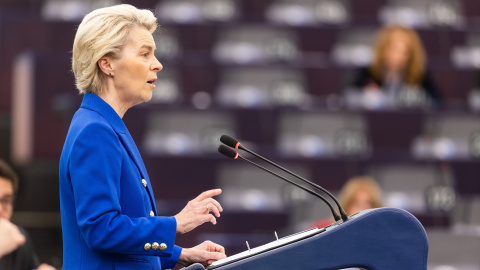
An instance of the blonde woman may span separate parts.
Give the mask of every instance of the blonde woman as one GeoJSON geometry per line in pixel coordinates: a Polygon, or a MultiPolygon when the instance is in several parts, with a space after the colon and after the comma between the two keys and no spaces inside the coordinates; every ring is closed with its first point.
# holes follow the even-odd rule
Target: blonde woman
{"type": "Polygon", "coordinates": [[[83,96],[83,103],[72,119],[60,160],[60,196],[64,254],[63,269],[156,269],[173,268],[177,263],[188,265],[197,262],[207,265],[215,261],[226,257],[224,248],[214,243],[207,241],[193,248],[182,248],[174,245],[176,233],[185,233],[206,222],[215,223],[223,208],[213,197],[220,194],[221,190],[217,189],[204,192],[188,203],[180,213],[171,217],[161,217],[157,215],[151,182],[139,152],[122,118],[129,108],[137,104],[149,101],[155,88],[156,75],[163,67],[154,54],[156,47],[152,34],[157,26],[156,19],[151,11],[138,9],[129,5],[118,5],[95,10],[85,16],[77,30],[73,46],[72,67],[78,89],[83,96]]]}
{"type": "Polygon", "coordinates": [[[429,75],[426,69],[426,57],[424,49],[420,39],[415,31],[409,28],[397,25],[389,25],[379,30],[373,49],[374,58],[372,64],[368,67],[360,68],[357,72],[352,84],[353,87],[367,91],[377,90],[386,92],[395,95],[401,90],[405,88],[416,89],[421,89],[433,102],[438,103],[441,101],[441,96],[435,84],[429,75]]]}
{"type": "MultiPolygon", "coordinates": [[[[345,211],[349,216],[363,210],[374,208],[383,207],[382,192],[379,185],[373,178],[366,176],[358,176],[350,179],[345,183],[340,192],[339,197],[339,202],[345,210],[345,211]]],[[[312,227],[324,228],[334,222],[334,220],[327,219],[318,221],[313,224],[312,227]]]]}

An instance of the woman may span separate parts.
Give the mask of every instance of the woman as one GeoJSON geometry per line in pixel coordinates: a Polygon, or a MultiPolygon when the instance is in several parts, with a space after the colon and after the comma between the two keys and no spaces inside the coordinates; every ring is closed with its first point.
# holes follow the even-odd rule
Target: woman
{"type": "Polygon", "coordinates": [[[426,57],[423,46],[418,36],[414,30],[401,26],[393,25],[382,28],[377,35],[376,41],[373,49],[374,57],[373,62],[370,66],[359,69],[353,81],[352,86],[365,91],[373,91],[378,90],[383,91],[397,98],[402,90],[418,90],[422,91],[435,103],[439,103],[441,98],[437,88],[426,70],[426,57]]]}
{"type": "Polygon", "coordinates": [[[225,257],[224,248],[208,241],[188,250],[174,245],[175,233],[185,233],[206,222],[216,223],[216,219],[210,212],[219,217],[223,207],[211,197],[221,194],[221,190],[208,190],[193,200],[178,214],[173,217],[158,217],[149,177],[139,152],[122,118],[130,107],[151,99],[157,72],[163,68],[154,55],[155,45],[152,35],[157,26],[155,16],[149,10],[139,10],[129,5],[118,5],[96,10],[86,15],[77,30],[73,47],[72,67],[79,92],[84,94],[83,103],[72,119],[60,160],[60,195],[64,251],[64,269],[161,269],[174,267],[177,262],[186,265],[198,262],[206,265],[225,257]]]}
{"type": "MultiPolygon", "coordinates": [[[[339,197],[339,202],[345,210],[348,216],[367,209],[383,207],[382,198],[382,192],[376,181],[370,177],[366,176],[358,176],[350,179],[345,183],[340,192],[339,197]]],[[[327,219],[329,220],[320,220],[313,224],[312,227],[322,228],[327,226],[334,222],[334,220],[327,219]]]]}

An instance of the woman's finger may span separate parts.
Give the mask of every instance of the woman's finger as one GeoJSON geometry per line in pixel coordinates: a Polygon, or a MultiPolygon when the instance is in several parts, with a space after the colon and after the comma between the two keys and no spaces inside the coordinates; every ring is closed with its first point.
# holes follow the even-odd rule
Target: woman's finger
{"type": "Polygon", "coordinates": [[[216,206],[210,203],[208,203],[206,208],[208,209],[208,213],[207,214],[210,212],[212,212],[216,217],[220,217],[220,212],[216,206]]]}
{"type": "Polygon", "coordinates": [[[212,198],[210,197],[216,196],[222,193],[222,190],[220,189],[214,189],[210,190],[203,192],[194,199],[194,200],[198,201],[202,201],[208,198],[212,198]]]}
{"type": "Polygon", "coordinates": [[[223,209],[219,202],[216,200],[212,198],[208,198],[204,200],[201,202],[206,204],[210,203],[216,206],[219,211],[222,212],[223,210],[223,209]]]}
{"type": "Polygon", "coordinates": [[[200,216],[200,220],[202,223],[209,222],[213,224],[214,225],[216,225],[217,221],[216,223],[216,219],[213,215],[207,214],[200,216]]]}

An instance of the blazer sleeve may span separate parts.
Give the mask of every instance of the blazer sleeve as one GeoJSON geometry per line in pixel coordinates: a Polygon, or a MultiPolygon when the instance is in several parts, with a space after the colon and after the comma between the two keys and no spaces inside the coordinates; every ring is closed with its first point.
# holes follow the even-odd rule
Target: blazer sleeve
{"type": "Polygon", "coordinates": [[[178,261],[181,253],[182,249],[181,247],[175,245],[173,249],[173,253],[171,257],[160,257],[162,268],[163,269],[167,269],[174,268],[178,261]]]}
{"type": "Polygon", "coordinates": [[[177,223],[175,217],[144,217],[132,218],[122,214],[119,198],[121,177],[122,155],[122,145],[113,129],[107,124],[95,122],[84,127],[75,140],[70,154],[69,169],[74,195],[77,222],[81,233],[88,246],[93,250],[97,252],[144,255],[153,255],[163,257],[171,257],[175,249],[174,244],[177,223]],[[155,243],[164,243],[168,246],[164,251],[151,249],[145,250],[143,246],[147,243],[155,243]]]}

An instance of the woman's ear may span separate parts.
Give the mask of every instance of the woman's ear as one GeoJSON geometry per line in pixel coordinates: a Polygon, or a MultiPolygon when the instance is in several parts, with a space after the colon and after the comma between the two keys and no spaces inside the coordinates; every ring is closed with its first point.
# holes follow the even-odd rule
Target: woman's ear
{"type": "Polygon", "coordinates": [[[99,67],[105,75],[109,76],[113,76],[114,72],[113,64],[113,60],[111,57],[105,56],[104,56],[97,62],[99,67]]]}

